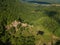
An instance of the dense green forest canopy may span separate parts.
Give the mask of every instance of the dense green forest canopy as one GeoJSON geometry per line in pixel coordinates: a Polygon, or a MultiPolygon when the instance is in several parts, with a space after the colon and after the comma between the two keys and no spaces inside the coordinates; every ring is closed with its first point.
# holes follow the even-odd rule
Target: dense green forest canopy
{"type": "Polygon", "coordinates": [[[53,43],[50,41],[54,40],[53,42],[55,42],[54,45],[59,45],[60,43],[60,39],[59,41],[60,35],[60,7],[52,6],[48,7],[35,4],[23,3],[19,1],[21,0],[0,0],[0,45],[40,45],[40,43],[42,45],[47,44],[45,45],[49,45],[49,42],[53,43]],[[11,24],[12,22],[16,22],[17,21],[22,23],[20,24],[25,24],[26,23],[29,25],[25,27],[23,27],[20,25],[17,26],[18,30],[16,33],[16,29],[14,28],[17,28],[12,26],[10,29],[6,29],[6,26],[11,24]],[[50,38],[52,37],[55,36],[55,40],[54,39],[50,38]],[[43,35],[40,34],[43,33],[43,35]],[[7,30],[9,31],[6,31],[7,30]],[[57,38],[59,39],[56,39],[57,38]],[[40,42],[41,40],[41,43],[40,42]]]}

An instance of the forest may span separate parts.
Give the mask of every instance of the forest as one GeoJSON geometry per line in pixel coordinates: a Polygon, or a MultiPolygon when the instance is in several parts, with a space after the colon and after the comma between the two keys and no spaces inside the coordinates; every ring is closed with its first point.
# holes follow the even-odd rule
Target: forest
{"type": "Polygon", "coordinates": [[[0,0],[0,45],[60,45],[60,7],[58,6],[43,6],[36,4],[24,3],[19,0],[0,0]]]}

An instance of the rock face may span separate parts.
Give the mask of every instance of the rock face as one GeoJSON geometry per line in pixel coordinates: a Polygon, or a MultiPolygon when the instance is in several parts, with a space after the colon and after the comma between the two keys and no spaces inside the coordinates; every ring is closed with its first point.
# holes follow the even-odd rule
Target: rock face
{"type": "Polygon", "coordinates": [[[29,25],[26,23],[21,23],[21,27],[27,27],[29,25]]]}
{"type": "Polygon", "coordinates": [[[15,31],[18,31],[18,27],[16,26],[20,25],[20,26],[25,28],[28,27],[30,28],[28,29],[32,29],[33,27],[33,25],[30,25],[26,23],[23,23],[19,21],[16,20],[14,21],[10,24],[6,26],[7,31],[8,30],[12,28],[13,26],[15,29],[15,31]]]}
{"type": "Polygon", "coordinates": [[[16,21],[14,21],[10,24],[6,26],[7,31],[8,30],[13,27],[16,29],[17,32],[18,28],[17,27],[20,23],[21,25],[21,22],[14,20],[16,21]]]}
{"type": "Polygon", "coordinates": [[[22,23],[15,20],[16,21],[12,22],[12,26],[14,27],[18,27],[16,26],[22,23]]]}

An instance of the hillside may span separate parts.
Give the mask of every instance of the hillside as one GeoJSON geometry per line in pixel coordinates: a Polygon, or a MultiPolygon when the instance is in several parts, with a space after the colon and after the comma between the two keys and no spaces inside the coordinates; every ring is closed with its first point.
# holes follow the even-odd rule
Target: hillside
{"type": "Polygon", "coordinates": [[[35,4],[25,3],[19,2],[19,0],[0,0],[0,45],[60,45],[60,7],[58,6],[43,6],[35,4]]]}
{"type": "Polygon", "coordinates": [[[60,0],[23,0],[26,1],[37,1],[44,2],[48,2],[54,4],[54,3],[57,4],[59,3],[60,5],[60,0]]]}

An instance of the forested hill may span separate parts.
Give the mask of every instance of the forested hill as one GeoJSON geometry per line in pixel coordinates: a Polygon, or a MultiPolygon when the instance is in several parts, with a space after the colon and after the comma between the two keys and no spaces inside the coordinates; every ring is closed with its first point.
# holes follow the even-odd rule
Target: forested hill
{"type": "Polygon", "coordinates": [[[26,1],[34,1],[45,2],[53,3],[54,5],[54,3],[58,4],[59,3],[60,5],[60,0],[23,0],[26,1]]]}
{"type": "Polygon", "coordinates": [[[60,45],[60,7],[58,6],[59,7],[53,6],[48,6],[50,7],[46,6],[47,7],[39,5],[35,4],[25,3],[20,2],[20,0],[0,0],[0,45],[60,45]]]}
{"type": "Polygon", "coordinates": [[[43,4],[52,4],[47,2],[46,2],[34,1],[27,1],[28,3],[32,3],[43,4]]]}

